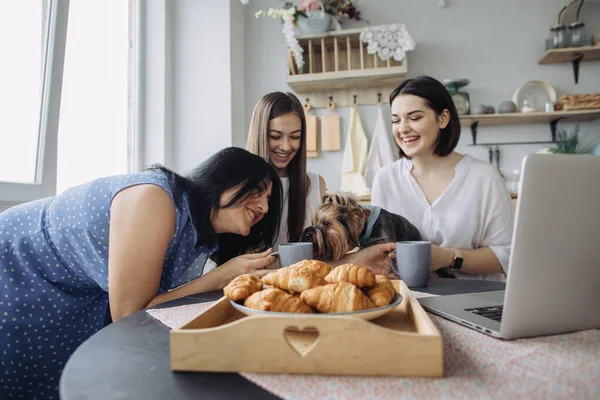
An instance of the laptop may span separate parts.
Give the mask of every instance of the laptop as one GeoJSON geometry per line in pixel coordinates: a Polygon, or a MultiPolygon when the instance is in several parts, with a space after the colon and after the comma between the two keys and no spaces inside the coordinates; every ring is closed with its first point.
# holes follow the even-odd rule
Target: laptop
{"type": "Polygon", "coordinates": [[[600,328],[600,156],[585,155],[532,154],[523,159],[510,257],[505,290],[501,291],[431,297],[418,299],[422,306],[430,312],[497,338],[512,339],[570,332],[593,328],[600,328]]]}

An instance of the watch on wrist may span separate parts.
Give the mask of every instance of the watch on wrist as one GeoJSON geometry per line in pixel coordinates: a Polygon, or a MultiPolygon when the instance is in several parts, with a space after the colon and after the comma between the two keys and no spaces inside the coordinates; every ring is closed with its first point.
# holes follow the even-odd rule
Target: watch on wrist
{"type": "Polygon", "coordinates": [[[459,249],[452,249],[454,253],[454,256],[450,269],[455,270],[460,270],[462,269],[463,261],[462,255],[459,249]]]}

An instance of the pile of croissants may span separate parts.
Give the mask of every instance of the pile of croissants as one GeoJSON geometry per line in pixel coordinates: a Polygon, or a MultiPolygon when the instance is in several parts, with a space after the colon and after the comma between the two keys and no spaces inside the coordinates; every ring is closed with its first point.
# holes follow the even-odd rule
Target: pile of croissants
{"type": "Polygon", "coordinates": [[[264,276],[262,280],[253,274],[241,275],[231,281],[223,290],[226,297],[249,308],[266,311],[297,313],[338,313],[360,311],[388,305],[396,295],[396,291],[389,279],[382,275],[375,275],[367,268],[352,264],[341,265],[333,269],[327,263],[316,260],[304,260],[293,265],[281,268],[264,276]]]}

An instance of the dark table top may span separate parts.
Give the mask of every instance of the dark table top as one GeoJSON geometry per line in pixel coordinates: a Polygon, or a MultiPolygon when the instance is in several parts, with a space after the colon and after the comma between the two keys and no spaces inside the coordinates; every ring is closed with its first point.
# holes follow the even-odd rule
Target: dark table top
{"type": "MultiPolygon", "coordinates": [[[[83,343],[71,357],[66,365],[60,380],[60,396],[62,400],[101,399],[220,399],[244,398],[261,399],[276,399],[277,397],[235,373],[172,372],[170,368],[169,347],[169,328],[158,321],[142,310],[107,326],[83,343]]],[[[452,279],[431,279],[428,286],[413,290],[440,295],[491,291],[504,289],[504,283],[487,281],[452,279]]],[[[156,309],[216,300],[222,296],[222,291],[215,291],[180,299],[160,305],[156,309]]]]}

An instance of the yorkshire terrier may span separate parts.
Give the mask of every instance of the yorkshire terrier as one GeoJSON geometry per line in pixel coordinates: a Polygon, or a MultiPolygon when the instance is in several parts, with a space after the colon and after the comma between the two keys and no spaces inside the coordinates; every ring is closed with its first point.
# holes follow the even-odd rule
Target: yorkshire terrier
{"type": "Polygon", "coordinates": [[[342,194],[324,195],[320,204],[314,211],[312,217],[312,226],[308,227],[303,231],[301,240],[305,242],[313,242],[314,258],[324,260],[339,260],[350,251],[357,247],[364,248],[378,243],[404,241],[421,240],[421,236],[417,228],[409,222],[406,218],[377,207],[362,206],[350,196],[342,194]]]}

